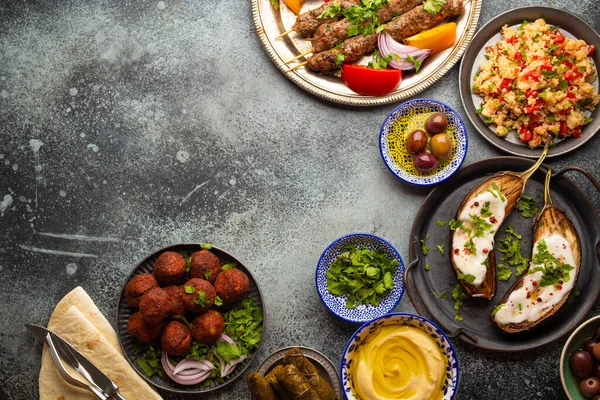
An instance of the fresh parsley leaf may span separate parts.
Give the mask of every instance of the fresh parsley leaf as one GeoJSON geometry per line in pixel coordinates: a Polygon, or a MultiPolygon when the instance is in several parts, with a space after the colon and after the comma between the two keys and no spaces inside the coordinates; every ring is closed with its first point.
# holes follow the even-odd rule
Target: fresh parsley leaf
{"type": "Polygon", "coordinates": [[[233,360],[239,358],[242,354],[239,348],[235,345],[225,341],[217,343],[216,353],[224,359],[226,363],[228,363],[233,360]]]}
{"type": "Polygon", "coordinates": [[[193,299],[192,302],[203,307],[207,306],[209,303],[209,302],[206,298],[206,293],[202,291],[198,291],[197,294],[197,298],[193,299]]]}
{"type": "Polygon", "coordinates": [[[583,125],[587,125],[593,121],[593,118],[587,117],[585,117],[584,120],[583,125]]]}
{"type": "Polygon", "coordinates": [[[529,196],[523,195],[514,207],[520,212],[523,217],[527,218],[531,218],[537,214],[538,210],[535,203],[535,199],[529,196]]]}
{"type": "Polygon", "coordinates": [[[459,273],[458,275],[458,279],[461,280],[463,280],[471,284],[474,282],[475,278],[475,276],[471,274],[465,274],[459,273]]]}
{"type": "Polygon", "coordinates": [[[446,0],[426,0],[423,4],[424,10],[429,13],[432,14],[436,14],[440,12],[446,5],[446,0]]]}
{"type": "Polygon", "coordinates": [[[163,370],[160,359],[161,359],[161,351],[157,349],[155,351],[154,347],[150,346],[147,350],[144,356],[138,359],[137,363],[147,376],[151,377],[156,374],[162,377],[166,376],[163,370]]]}
{"type": "Polygon", "coordinates": [[[495,182],[493,182],[492,185],[493,189],[496,191],[502,202],[504,202],[506,200],[504,195],[503,194],[500,190],[495,182]]]}
{"type": "Polygon", "coordinates": [[[270,0],[270,2],[272,6],[275,10],[278,10],[280,6],[279,4],[279,0],[270,0]]]}
{"type": "Polygon", "coordinates": [[[506,304],[500,303],[502,304],[497,305],[492,311],[491,315],[492,317],[506,304]]]}
{"type": "Polygon", "coordinates": [[[436,225],[441,227],[445,226],[448,222],[449,221],[441,220],[437,220],[436,223],[436,225]]]}
{"type": "Polygon", "coordinates": [[[542,271],[542,277],[540,280],[540,287],[554,285],[555,287],[559,286],[562,282],[566,282],[570,280],[570,271],[574,269],[574,267],[568,264],[560,262],[548,249],[546,242],[542,239],[537,243],[536,248],[537,252],[533,257],[533,262],[534,266],[532,272],[542,271]]]}
{"type": "Polygon", "coordinates": [[[453,219],[449,222],[449,226],[450,230],[454,231],[462,227],[462,222],[461,220],[457,220],[453,219]]]}
{"type": "Polygon", "coordinates": [[[427,263],[424,265],[424,269],[427,271],[429,271],[431,268],[431,266],[427,263]]]}
{"type": "Polygon", "coordinates": [[[460,309],[464,303],[464,302],[468,297],[467,293],[465,292],[460,284],[457,284],[453,289],[451,295],[454,300],[454,308],[456,312],[455,317],[456,321],[462,321],[463,319],[461,314],[460,309]]]}
{"type": "Polygon", "coordinates": [[[439,299],[439,295],[435,292],[432,292],[432,295],[437,299],[439,299]]]}
{"type": "Polygon", "coordinates": [[[212,245],[209,243],[204,243],[200,244],[200,247],[204,250],[210,250],[212,249],[212,245]]]}
{"type": "Polygon", "coordinates": [[[430,247],[425,244],[425,240],[421,239],[423,240],[420,240],[421,244],[422,252],[424,256],[427,256],[429,252],[430,248],[430,247]]]}
{"type": "Polygon", "coordinates": [[[227,263],[223,265],[222,265],[221,269],[222,271],[226,271],[235,268],[237,266],[237,262],[233,262],[231,263],[227,263]]]}
{"type": "Polygon", "coordinates": [[[526,20],[524,20],[520,26],[519,25],[518,30],[523,30],[524,26],[528,25],[529,23],[530,25],[530,22],[526,20]]]}
{"type": "Polygon", "coordinates": [[[418,72],[423,62],[423,60],[421,60],[417,59],[410,55],[407,55],[407,59],[408,61],[413,63],[415,70],[415,72],[418,72]]]}
{"type": "Polygon", "coordinates": [[[514,230],[513,226],[509,224],[506,230],[506,234],[509,235],[509,234],[513,236],[517,239],[522,239],[522,235],[518,233],[514,230]]]}
{"type": "Polygon", "coordinates": [[[184,288],[185,293],[190,294],[192,294],[196,292],[196,290],[194,286],[190,285],[185,285],[184,288]]]}
{"type": "Polygon", "coordinates": [[[345,59],[345,55],[342,53],[338,53],[336,54],[336,58],[335,65],[337,66],[341,66],[343,63],[345,59]]]}
{"type": "Polygon", "coordinates": [[[440,254],[443,255],[444,253],[444,246],[442,245],[437,245],[437,249],[440,254]]]}
{"type": "Polygon", "coordinates": [[[498,267],[499,270],[497,274],[497,279],[501,281],[505,281],[509,279],[512,275],[512,271],[507,265],[500,263],[499,262],[498,267]]]}
{"type": "Polygon", "coordinates": [[[263,315],[261,311],[254,303],[252,297],[249,296],[238,304],[230,311],[222,315],[225,321],[225,333],[232,338],[236,345],[240,348],[241,354],[250,354],[257,348],[261,338],[262,330],[263,315]]]}
{"type": "MultiPolygon", "coordinates": [[[[341,4],[337,2],[334,2],[328,7],[319,15],[318,14],[317,19],[328,18],[333,18],[337,16],[341,13],[342,9],[341,4]]],[[[273,1],[275,0],[270,0],[273,1]]]]}
{"type": "Polygon", "coordinates": [[[565,79],[560,79],[559,82],[559,86],[562,91],[564,91],[568,90],[568,85],[569,87],[568,81],[564,80],[565,79]]]}
{"type": "Polygon", "coordinates": [[[216,296],[214,301],[214,305],[217,306],[221,306],[223,305],[223,301],[222,300],[219,296],[216,296]]]}
{"type": "Polygon", "coordinates": [[[443,299],[447,297],[447,295],[446,291],[444,291],[440,293],[439,296],[442,300],[443,299]]]}
{"type": "Polygon", "coordinates": [[[470,254],[474,255],[475,253],[476,255],[476,248],[472,239],[465,243],[464,247],[468,250],[469,250],[470,254]]]}

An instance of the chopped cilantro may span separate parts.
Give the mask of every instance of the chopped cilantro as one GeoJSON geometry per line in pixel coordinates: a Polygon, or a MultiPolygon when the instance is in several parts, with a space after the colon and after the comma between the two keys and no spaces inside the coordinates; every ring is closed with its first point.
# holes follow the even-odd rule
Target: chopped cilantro
{"type": "Polygon", "coordinates": [[[471,284],[474,282],[475,278],[475,276],[471,274],[465,274],[459,273],[458,275],[458,279],[461,280],[465,281],[471,284]]]}
{"type": "Polygon", "coordinates": [[[437,245],[437,249],[440,254],[443,255],[444,253],[444,246],[442,245],[437,245]]]}
{"type": "Polygon", "coordinates": [[[436,223],[436,225],[441,227],[445,226],[448,222],[449,221],[441,220],[437,220],[436,223]]]}
{"type": "Polygon", "coordinates": [[[593,118],[587,117],[585,117],[584,120],[583,125],[587,125],[593,121],[593,118]]]}
{"type": "Polygon", "coordinates": [[[493,317],[505,304],[502,303],[502,304],[497,305],[492,311],[491,316],[493,317]]]}
{"type": "Polygon", "coordinates": [[[447,295],[446,291],[441,292],[439,295],[441,299],[442,297],[442,299],[447,297],[447,295]]]}
{"type": "Polygon", "coordinates": [[[563,264],[549,251],[544,239],[542,239],[537,243],[536,248],[537,252],[533,257],[533,261],[534,267],[531,272],[535,272],[542,271],[542,277],[540,280],[540,285],[541,287],[553,285],[556,287],[562,282],[566,282],[570,280],[570,271],[574,269],[574,267],[568,264],[563,264]]]}
{"type": "Polygon", "coordinates": [[[529,196],[523,195],[514,207],[520,212],[522,216],[526,218],[530,218],[537,214],[538,209],[535,204],[535,199],[529,196]]]}
{"type": "Polygon", "coordinates": [[[560,79],[559,81],[559,85],[560,89],[564,91],[568,90],[568,85],[569,87],[568,81],[564,80],[565,79],[560,79]]]}
{"type": "Polygon", "coordinates": [[[206,307],[208,304],[209,306],[209,302],[206,298],[206,293],[202,291],[198,291],[197,294],[197,298],[193,299],[192,302],[200,306],[201,307],[206,307]]]}
{"type": "Polygon", "coordinates": [[[223,265],[222,265],[221,269],[222,271],[226,271],[235,268],[237,266],[237,262],[233,262],[231,263],[227,263],[223,265]]]}
{"type": "Polygon", "coordinates": [[[502,202],[506,201],[505,197],[498,187],[496,183],[494,181],[492,184],[493,189],[496,191],[502,202]]]}
{"type": "Polygon", "coordinates": [[[375,69],[386,69],[388,64],[392,59],[392,54],[388,54],[387,56],[381,56],[381,55],[378,50],[375,50],[372,56],[372,61],[368,63],[368,68],[375,69]]]}
{"type": "Polygon", "coordinates": [[[185,293],[190,294],[196,293],[195,292],[196,290],[194,286],[190,285],[185,285],[184,288],[185,293]]]}
{"type": "Polygon", "coordinates": [[[336,58],[335,65],[337,66],[341,66],[343,63],[345,59],[345,55],[342,53],[338,53],[336,54],[336,58]]]}
{"type": "Polygon", "coordinates": [[[526,25],[530,24],[530,22],[526,20],[524,20],[520,26],[519,25],[518,30],[523,30],[523,29],[526,25]]]}
{"type": "Polygon", "coordinates": [[[436,14],[440,12],[446,5],[446,0],[427,0],[423,3],[423,7],[425,11],[431,14],[436,14]]]}
{"type": "Polygon", "coordinates": [[[419,241],[421,242],[421,244],[422,252],[424,256],[427,256],[429,252],[430,248],[430,247],[425,244],[425,240],[423,239],[419,241]]]}
{"type": "Polygon", "coordinates": [[[472,239],[466,243],[464,247],[469,250],[470,254],[476,254],[476,248],[474,243],[472,239]]]}
{"type": "Polygon", "coordinates": [[[462,227],[462,222],[461,220],[457,220],[453,219],[449,222],[449,226],[450,230],[454,231],[462,227]]]}
{"type": "Polygon", "coordinates": [[[507,265],[500,263],[499,262],[498,267],[499,270],[497,274],[497,279],[501,281],[505,281],[509,279],[512,275],[512,271],[507,265]]]}
{"type": "Polygon", "coordinates": [[[429,271],[431,268],[431,266],[427,263],[424,265],[424,269],[427,271],[429,271]]]}
{"type": "Polygon", "coordinates": [[[279,0],[270,0],[270,2],[272,6],[275,10],[278,10],[280,6],[279,4],[279,0]]]}
{"type": "Polygon", "coordinates": [[[222,300],[219,296],[216,296],[214,301],[214,305],[217,306],[221,306],[223,305],[223,301],[222,300]]]}
{"type": "Polygon", "coordinates": [[[474,232],[473,237],[480,237],[484,236],[485,233],[490,231],[493,227],[493,225],[482,218],[476,215],[470,215],[470,221],[474,226],[474,232]]]}
{"type": "Polygon", "coordinates": [[[210,250],[212,249],[212,245],[209,243],[204,243],[200,244],[200,247],[204,250],[210,250]]]}
{"type": "Polygon", "coordinates": [[[520,240],[521,238],[522,240],[522,235],[518,233],[514,230],[513,226],[509,224],[506,230],[506,234],[509,235],[509,234],[520,240]]]}
{"type": "Polygon", "coordinates": [[[317,19],[328,18],[333,18],[337,16],[341,13],[342,9],[341,4],[337,2],[334,2],[328,7],[319,15],[318,14],[317,19]]]}
{"type": "Polygon", "coordinates": [[[407,55],[407,59],[408,61],[413,63],[414,64],[415,72],[418,72],[423,62],[422,60],[417,59],[410,55],[407,55]]]}
{"type": "Polygon", "coordinates": [[[248,297],[229,311],[223,315],[225,322],[225,333],[232,338],[239,348],[242,354],[248,354],[257,348],[261,338],[262,330],[263,315],[261,311],[254,303],[252,297],[248,297]]]}
{"type": "Polygon", "coordinates": [[[238,346],[225,341],[217,343],[216,353],[224,359],[227,364],[232,360],[236,359],[243,355],[240,350],[238,346]]]}
{"type": "Polygon", "coordinates": [[[151,345],[146,351],[144,356],[137,360],[137,363],[144,372],[150,377],[156,374],[163,378],[166,376],[162,368],[160,358],[161,360],[161,350],[155,349],[151,345]]]}
{"type": "Polygon", "coordinates": [[[390,292],[394,286],[393,277],[399,264],[398,258],[391,260],[381,251],[350,245],[344,247],[342,252],[332,263],[326,274],[328,291],[334,295],[348,295],[345,308],[352,309],[361,304],[378,306],[382,298],[390,292]]]}
{"type": "Polygon", "coordinates": [[[461,314],[460,309],[464,303],[464,302],[468,297],[467,293],[465,292],[460,284],[457,284],[453,289],[451,295],[454,300],[455,300],[454,304],[454,308],[456,312],[455,317],[456,321],[462,321],[463,319],[461,314]]]}
{"type": "Polygon", "coordinates": [[[439,295],[435,292],[432,292],[432,296],[433,296],[437,299],[439,299],[439,295]]]}
{"type": "Polygon", "coordinates": [[[204,274],[206,280],[210,280],[208,279],[210,278],[212,274],[210,270],[207,270],[204,274]]]}

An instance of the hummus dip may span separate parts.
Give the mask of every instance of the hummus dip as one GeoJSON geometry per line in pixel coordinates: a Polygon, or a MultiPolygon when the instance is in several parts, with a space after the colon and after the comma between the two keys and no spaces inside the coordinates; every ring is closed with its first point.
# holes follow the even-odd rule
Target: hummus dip
{"type": "Polygon", "coordinates": [[[381,327],[370,335],[368,339],[357,349],[353,358],[352,368],[353,386],[362,399],[377,400],[407,399],[418,400],[437,400],[443,397],[442,387],[445,381],[445,372],[447,360],[435,340],[429,334],[418,328],[410,326],[390,325],[381,327]]]}

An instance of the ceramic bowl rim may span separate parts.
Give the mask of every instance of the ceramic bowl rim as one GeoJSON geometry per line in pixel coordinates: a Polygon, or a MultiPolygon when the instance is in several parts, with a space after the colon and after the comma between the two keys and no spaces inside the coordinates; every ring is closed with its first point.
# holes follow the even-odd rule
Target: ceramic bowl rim
{"type": "Polygon", "coordinates": [[[399,303],[405,291],[405,283],[403,279],[405,267],[402,259],[397,249],[390,242],[383,238],[372,233],[360,232],[354,232],[339,237],[330,243],[324,250],[319,258],[315,271],[315,285],[319,296],[322,302],[330,313],[340,319],[350,323],[359,324],[367,323],[380,317],[392,313],[399,303]],[[333,246],[346,239],[357,236],[367,236],[376,240],[374,241],[383,243],[390,248],[400,263],[399,268],[401,269],[394,274],[400,274],[400,279],[402,283],[400,294],[394,304],[390,311],[383,314],[372,319],[366,320],[354,320],[343,317],[332,310],[323,297],[319,290],[318,285],[319,280],[317,272],[325,256],[333,246]]]}
{"type": "MultiPolygon", "coordinates": [[[[455,109],[443,102],[431,98],[427,98],[419,98],[411,99],[401,103],[388,113],[380,128],[379,141],[379,146],[380,154],[388,170],[395,176],[402,181],[411,185],[427,187],[436,185],[450,178],[454,173],[460,169],[467,155],[469,141],[467,128],[463,120],[455,109]],[[450,112],[456,116],[464,133],[465,143],[465,151],[457,166],[452,170],[446,169],[442,171],[449,171],[447,177],[439,178],[432,183],[418,182],[413,182],[409,181],[395,172],[385,159],[383,146],[382,141],[385,132],[384,128],[395,112],[411,104],[419,101],[426,102],[435,103],[450,110],[450,112]]],[[[417,180],[421,181],[425,177],[418,177],[417,180]]],[[[385,153],[389,155],[389,151],[385,153]]]]}
{"type": "MultiPolygon", "coordinates": [[[[456,365],[456,386],[451,398],[453,400],[456,396],[460,381],[460,364],[458,355],[454,346],[444,331],[436,324],[432,321],[420,315],[406,312],[396,312],[383,315],[365,323],[354,332],[346,344],[340,360],[339,373],[340,382],[345,400],[349,400],[346,390],[346,386],[343,378],[344,360],[347,354],[349,346],[354,340],[354,338],[371,324],[379,320],[384,317],[393,318],[401,317],[402,319],[409,318],[416,319],[429,324],[436,328],[442,335],[448,343],[452,355],[456,365]]],[[[440,341],[436,339],[436,343],[440,341]]],[[[447,361],[450,365],[450,360],[447,361]]]]}
{"type": "Polygon", "coordinates": [[[600,323],[600,315],[596,315],[585,321],[578,326],[571,334],[565,343],[562,349],[559,364],[559,371],[561,382],[562,387],[566,395],[569,400],[574,400],[570,394],[567,387],[565,380],[564,369],[564,365],[566,353],[567,349],[578,334],[582,330],[595,321],[600,323]]]}

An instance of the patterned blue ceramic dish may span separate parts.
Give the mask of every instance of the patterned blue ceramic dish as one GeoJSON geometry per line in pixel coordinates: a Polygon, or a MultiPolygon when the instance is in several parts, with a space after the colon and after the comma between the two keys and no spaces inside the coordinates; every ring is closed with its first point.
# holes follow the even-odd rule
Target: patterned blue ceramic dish
{"type": "Polygon", "coordinates": [[[422,98],[408,101],[401,104],[388,115],[381,126],[379,144],[381,156],[389,170],[400,179],[410,184],[421,186],[428,186],[435,185],[447,179],[460,168],[466,155],[468,147],[468,134],[464,123],[456,111],[444,103],[432,99],[422,98]],[[410,132],[416,129],[424,129],[425,122],[431,113],[440,113],[444,115],[449,123],[446,132],[451,138],[453,145],[452,154],[445,160],[439,160],[437,167],[428,172],[419,172],[414,165],[414,157],[406,149],[406,141],[410,132]],[[396,160],[392,155],[390,150],[395,148],[396,160]]]}
{"type": "Polygon", "coordinates": [[[340,370],[340,378],[344,395],[346,400],[369,400],[360,396],[353,385],[354,373],[352,367],[355,363],[358,350],[375,334],[379,332],[380,328],[392,325],[403,326],[409,326],[417,328],[421,330],[431,337],[439,347],[444,355],[447,361],[445,369],[445,379],[442,387],[443,395],[442,400],[453,400],[458,390],[459,378],[459,365],[457,355],[452,344],[442,330],[432,322],[425,318],[415,314],[405,313],[392,313],[378,318],[363,325],[355,332],[346,345],[341,361],[340,370]]]}
{"type": "Polygon", "coordinates": [[[337,239],[327,247],[319,259],[316,270],[316,285],[320,298],[331,313],[346,321],[356,323],[363,323],[391,312],[396,306],[402,297],[404,290],[403,276],[404,272],[404,264],[398,252],[389,242],[382,238],[368,233],[352,233],[337,239]],[[329,292],[327,286],[327,271],[334,260],[343,252],[343,248],[348,245],[364,246],[371,250],[379,250],[385,253],[390,260],[398,259],[399,264],[393,277],[394,286],[391,292],[382,299],[379,306],[361,305],[353,309],[346,308],[347,296],[334,295],[329,292]]]}

